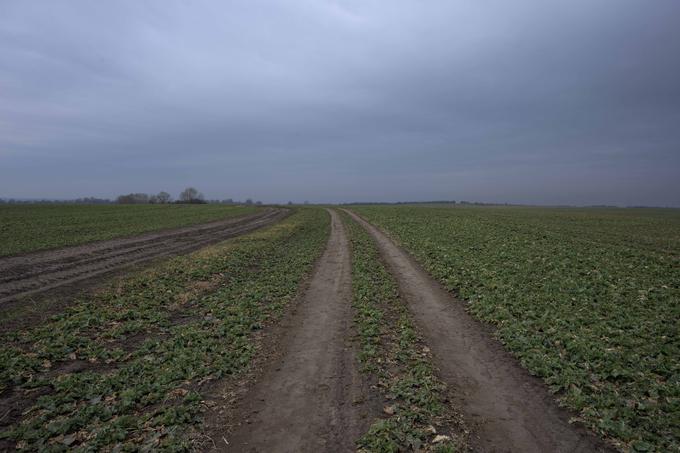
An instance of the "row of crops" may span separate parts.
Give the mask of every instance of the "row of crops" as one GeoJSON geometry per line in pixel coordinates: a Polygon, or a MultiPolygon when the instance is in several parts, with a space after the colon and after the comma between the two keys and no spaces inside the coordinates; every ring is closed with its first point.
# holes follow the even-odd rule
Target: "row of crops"
{"type": "Polygon", "coordinates": [[[72,205],[27,204],[23,205],[0,205],[0,256],[74,245],[137,234],[160,229],[173,228],[202,223],[255,212],[256,207],[214,205],[210,204],[120,205],[72,205]]]}
{"type": "Polygon", "coordinates": [[[448,389],[437,377],[429,349],[420,337],[404,302],[399,296],[397,283],[380,258],[380,254],[372,239],[365,230],[348,215],[342,213],[352,249],[352,276],[354,317],[360,341],[359,357],[364,372],[372,376],[385,402],[384,415],[373,422],[367,433],[357,442],[361,452],[384,452],[413,451],[445,453],[467,450],[466,428],[460,416],[448,402],[448,389]]]}
{"type": "Polygon", "coordinates": [[[680,337],[680,215],[675,211],[584,209],[404,207],[373,206],[355,208],[357,212],[384,229],[415,256],[433,276],[468,303],[469,313],[496,326],[496,334],[532,373],[543,378],[564,404],[575,410],[582,422],[625,449],[676,451],[680,448],[680,337]]]}
{"type": "Polygon", "coordinates": [[[301,209],[279,224],[187,256],[179,257],[141,273],[112,283],[109,287],[79,301],[54,319],[34,328],[5,335],[0,353],[0,396],[17,404],[2,418],[0,425],[0,450],[14,446],[22,449],[46,451],[90,451],[116,449],[122,451],[189,450],[206,437],[193,438],[193,428],[199,425],[210,408],[209,387],[226,376],[235,376],[244,371],[256,351],[252,334],[278,318],[289,301],[296,296],[299,286],[324,248],[329,232],[328,214],[321,210],[301,209]]]}

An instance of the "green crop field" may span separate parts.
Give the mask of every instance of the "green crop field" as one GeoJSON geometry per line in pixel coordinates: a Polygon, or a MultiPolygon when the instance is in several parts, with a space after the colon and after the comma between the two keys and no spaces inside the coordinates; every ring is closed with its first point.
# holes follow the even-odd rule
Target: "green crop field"
{"type": "Polygon", "coordinates": [[[414,255],[434,277],[469,303],[468,309],[475,316],[496,326],[498,336],[532,373],[543,378],[564,404],[575,410],[581,421],[622,448],[640,451],[679,451],[680,431],[680,211],[641,209],[564,209],[501,207],[371,206],[356,207],[355,211],[382,228],[414,255]]]}
{"type": "Polygon", "coordinates": [[[187,451],[196,442],[206,441],[192,431],[210,410],[211,386],[222,378],[242,373],[257,352],[254,337],[256,332],[275,321],[297,293],[300,285],[323,250],[329,229],[328,214],[319,209],[301,209],[280,223],[185,256],[177,257],[141,273],[111,283],[109,287],[80,300],[46,323],[3,336],[0,354],[0,395],[17,395],[21,415],[7,426],[7,419],[3,420],[0,441],[13,441],[19,449],[46,451],[187,451]]]}
{"type": "Polygon", "coordinates": [[[254,212],[256,208],[205,204],[200,205],[40,205],[0,205],[0,256],[9,255],[44,249],[75,245],[93,241],[138,234],[159,229],[173,228],[217,220],[232,216],[242,215],[254,212]]]}
{"type": "MultiPolygon", "coordinates": [[[[240,439],[222,417],[232,417],[248,431],[255,406],[231,407],[241,394],[247,401],[253,376],[273,383],[284,367],[263,375],[262,367],[288,357],[289,338],[311,323],[329,322],[322,316],[311,318],[304,304],[330,304],[328,294],[346,291],[335,303],[352,307],[328,350],[352,350],[366,395],[351,401],[362,405],[364,430],[354,440],[359,452],[409,451],[453,452],[476,448],[476,423],[458,402],[467,394],[440,369],[448,357],[431,345],[433,331],[417,315],[402,273],[396,272],[383,243],[377,248],[373,235],[338,208],[344,228],[331,227],[328,213],[317,207],[293,207],[288,218],[186,255],[172,257],[109,280],[86,292],[76,292],[47,316],[7,327],[0,336],[0,450],[14,448],[43,451],[152,450],[193,451],[240,439]],[[340,230],[345,232],[346,271],[340,287],[314,270],[315,263],[339,265],[335,254],[340,230]],[[324,293],[307,300],[310,286],[324,293]]],[[[621,451],[680,451],[680,209],[588,209],[433,205],[353,206],[352,210],[386,232],[461,301],[444,297],[443,303],[462,303],[472,316],[495,327],[492,331],[529,372],[543,379],[580,422],[621,451]]],[[[255,212],[253,208],[206,205],[139,206],[2,206],[2,240],[4,254],[102,239],[255,212]]],[[[320,405],[316,392],[302,393],[310,412],[320,405]]],[[[328,383],[327,393],[339,392],[349,375],[328,383]]],[[[317,388],[319,378],[312,375],[300,388],[317,388]]],[[[45,299],[45,307],[62,296],[56,293],[45,299]]],[[[308,423],[305,413],[290,423],[308,423]]],[[[262,419],[271,411],[257,409],[262,419]]]]}
{"type": "Polygon", "coordinates": [[[467,439],[462,434],[466,429],[459,418],[450,415],[455,408],[446,408],[446,388],[438,379],[425,345],[416,332],[406,306],[399,296],[396,282],[382,262],[376,246],[365,230],[347,215],[343,214],[352,250],[352,270],[353,304],[355,311],[355,322],[359,334],[361,349],[359,356],[363,371],[375,376],[377,384],[392,413],[391,417],[377,419],[358,443],[362,451],[373,452],[424,451],[448,452],[465,451],[467,439]],[[445,431],[454,435],[451,439],[436,445],[428,445],[436,426],[437,432],[445,431]]]}

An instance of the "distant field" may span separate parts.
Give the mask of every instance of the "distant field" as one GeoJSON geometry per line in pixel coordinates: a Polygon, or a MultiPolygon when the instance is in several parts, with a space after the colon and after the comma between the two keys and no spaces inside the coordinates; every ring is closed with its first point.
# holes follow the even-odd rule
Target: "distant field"
{"type": "Polygon", "coordinates": [[[243,215],[255,212],[256,207],[242,207],[205,204],[207,205],[0,205],[0,256],[10,255],[32,251],[80,244],[93,241],[138,234],[159,229],[173,228],[217,220],[233,216],[243,215]]]}
{"type": "Polygon", "coordinates": [[[680,449],[680,266],[680,210],[624,209],[556,209],[504,207],[449,207],[372,206],[352,208],[387,231],[416,257],[433,276],[470,303],[469,311],[474,315],[497,326],[497,335],[532,373],[543,378],[568,406],[577,411],[582,421],[626,450],[645,451],[676,451],[680,449]]]}

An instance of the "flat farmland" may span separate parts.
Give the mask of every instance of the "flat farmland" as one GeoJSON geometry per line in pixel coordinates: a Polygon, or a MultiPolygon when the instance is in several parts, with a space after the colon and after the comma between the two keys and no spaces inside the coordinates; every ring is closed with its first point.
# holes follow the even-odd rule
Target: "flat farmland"
{"type": "Polygon", "coordinates": [[[428,452],[507,451],[593,452],[680,451],[680,340],[680,211],[674,210],[628,209],[575,209],[434,205],[356,206],[343,207],[287,206],[242,211],[225,209],[217,221],[68,247],[4,257],[6,305],[22,307],[35,296],[10,291],[43,291],[49,316],[24,320],[22,310],[0,330],[0,449],[36,451],[288,451],[428,452]],[[50,287],[52,278],[84,278],[101,270],[96,286],[74,294],[68,304],[59,305],[63,292],[50,287]],[[146,266],[109,275],[106,270],[139,259],[146,266]]]}
{"type": "Polygon", "coordinates": [[[12,255],[40,250],[83,244],[89,242],[133,235],[161,229],[169,229],[204,223],[255,212],[257,208],[251,207],[204,204],[189,205],[185,204],[143,205],[71,205],[27,204],[25,205],[0,205],[0,256],[12,255]]]}
{"type": "Polygon", "coordinates": [[[0,355],[0,406],[4,410],[0,423],[0,450],[17,449],[36,451],[152,450],[183,451],[197,448],[208,439],[197,427],[217,400],[226,377],[242,374],[257,353],[257,332],[276,321],[297,293],[300,285],[323,248],[328,232],[328,218],[323,210],[300,211],[268,228],[226,241],[191,254],[174,258],[136,274],[127,276],[77,301],[58,315],[40,325],[5,334],[0,355]]]}
{"type": "Polygon", "coordinates": [[[467,311],[478,319],[491,323],[495,328],[495,334],[531,373],[545,380],[561,403],[575,411],[577,419],[624,450],[647,451],[678,451],[680,419],[680,213],[676,210],[628,209],[558,209],[499,207],[421,207],[365,206],[352,209],[386,231],[451,292],[467,302],[467,311]]]}

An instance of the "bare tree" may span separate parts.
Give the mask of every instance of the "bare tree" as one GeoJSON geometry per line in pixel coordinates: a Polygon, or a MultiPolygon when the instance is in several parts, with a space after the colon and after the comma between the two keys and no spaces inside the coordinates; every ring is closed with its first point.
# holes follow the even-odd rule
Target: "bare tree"
{"type": "Polygon", "coordinates": [[[192,187],[188,187],[183,191],[180,194],[179,200],[184,203],[198,203],[203,202],[204,198],[203,194],[196,189],[192,187]]]}
{"type": "Polygon", "coordinates": [[[148,194],[142,193],[129,193],[131,194],[123,195],[117,197],[117,203],[122,204],[141,204],[149,202],[149,198],[148,194]]]}
{"type": "Polygon", "coordinates": [[[169,203],[171,200],[171,195],[164,191],[160,191],[156,196],[158,203],[163,203],[161,204],[169,203]]]}

